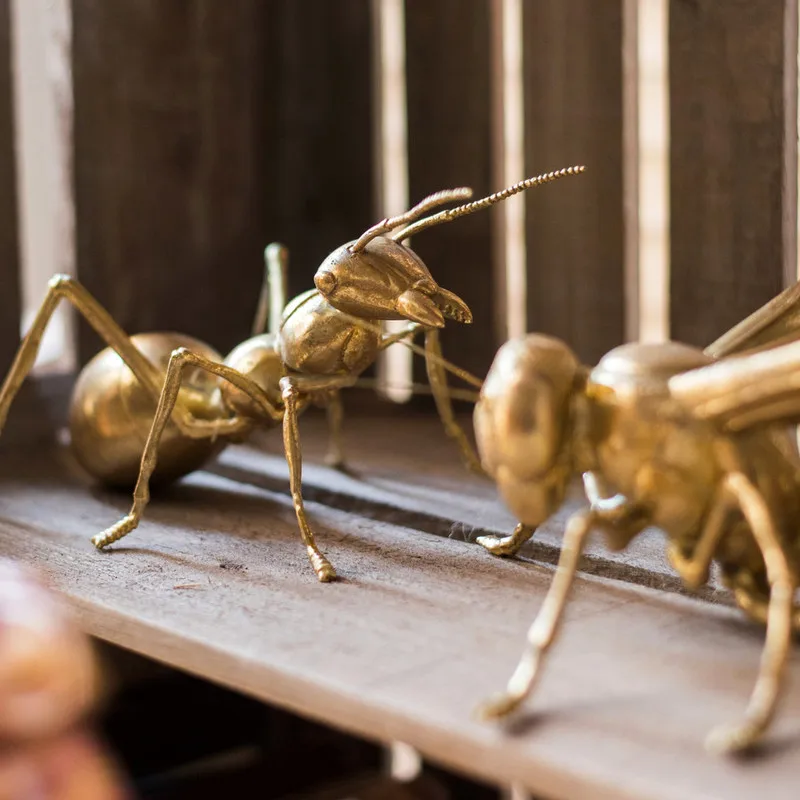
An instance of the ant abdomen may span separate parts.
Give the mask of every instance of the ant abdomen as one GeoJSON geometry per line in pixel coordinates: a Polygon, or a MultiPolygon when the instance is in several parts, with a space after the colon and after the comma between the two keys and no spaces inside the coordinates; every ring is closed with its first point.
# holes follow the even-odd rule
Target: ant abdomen
{"type": "MultiPolygon", "coordinates": [[[[143,447],[151,427],[157,402],[126,365],[118,354],[106,347],[85,365],[79,376],[73,392],[69,420],[72,449],[79,463],[91,475],[106,485],[127,488],[133,486],[138,475],[143,447]]],[[[221,440],[186,438],[173,423],[169,423],[161,440],[154,480],[161,483],[177,479],[199,468],[224,445],[221,440]]],[[[148,333],[131,336],[131,341],[151,362],[165,373],[170,356],[175,349],[183,347],[217,361],[221,360],[220,354],[204,343],[192,337],[175,333],[148,333]]],[[[186,370],[181,396],[186,397],[193,416],[202,419],[217,419],[223,413],[217,378],[207,372],[193,368],[186,370]]]]}

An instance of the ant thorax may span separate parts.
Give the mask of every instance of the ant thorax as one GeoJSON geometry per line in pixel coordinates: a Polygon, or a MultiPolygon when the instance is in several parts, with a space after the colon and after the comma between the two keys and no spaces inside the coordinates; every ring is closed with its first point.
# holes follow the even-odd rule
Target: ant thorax
{"type": "Polygon", "coordinates": [[[314,289],[297,298],[287,307],[281,327],[278,344],[280,355],[287,368],[300,373],[322,376],[344,374],[359,374],[376,360],[380,342],[380,329],[378,320],[364,320],[364,326],[358,324],[358,319],[337,311],[314,289]]]}

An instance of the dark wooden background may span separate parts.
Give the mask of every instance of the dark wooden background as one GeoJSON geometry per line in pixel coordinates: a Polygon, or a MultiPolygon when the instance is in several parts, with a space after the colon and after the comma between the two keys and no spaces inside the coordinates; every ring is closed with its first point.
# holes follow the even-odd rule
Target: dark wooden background
{"type": "MultiPolygon", "coordinates": [[[[377,220],[375,49],[370,0],[239,0],[223,3],[216,0],[73,0],[74,186],[78,275],[127,329],[182,329],[225,350],[247,335],[261,278],[263,246],[274,239],[290,246],[292,293],[306,289],[321,258],[377,220]]],[[[674,0],[669,6],[671,236],[670,319],[672,337],[703,345],[780,290],[796,271],[796,181],[786,169],[796,162],[796,43],[789,28],[795,0],[674,0]]],[[[563,337],[589,361],[626,338],[625,242],[624,178],[637,156],[623,147],[624,45],[624,11],[632,0],[533,0],[523,3],[525,158],[528,175],[585,162],[587,175],[527,193],[527,327],[563,337]]],[[[406,0],[409,186],[412,202],[433,189],[468,183],[480,194],[498,189],[493,170],[496,136],[490,0],[406,0]]],[[[486,212],[428,232],[413,243],[441,284],[463,296],[474,310],[475,325],[448,329],[445,342],[450,358],[483,375],[498,345],[502,299],[497,297],[492,217],[486,212]]],[[[17,222],[7,0],[0,3],[0,38],[4,67],[0,74],[0,268],[3,272],[0,361],[5,368],[16,345],[19,314],[17,222]]],[[[79,353],[83,361],[101,346],[83,325],[79,328],[79,353]]]]}

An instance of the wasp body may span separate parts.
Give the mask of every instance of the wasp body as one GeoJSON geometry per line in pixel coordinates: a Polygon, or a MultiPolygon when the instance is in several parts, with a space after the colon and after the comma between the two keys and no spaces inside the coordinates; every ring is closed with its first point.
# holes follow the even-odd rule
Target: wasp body
{"type": "Polygon", "coordinates": [[[800,329],[791,312],[800,305],[800,287],[793,287],[704,351],[677,343],[624,345],[610,352],[592,369],[584,368],[564,342],[536,334],[507,344],[498,352],[474,412],[481,460],[521,523],[510,537],[486,537],[481,543],[496,554],[512,554],[562,502],[570,477],[582,474],[589,507],[574,514],[567,525],[558,567],[545,603],[529,633],[527,647],[505,694],[483,707],[487,716],[502,716],[515,708],[532,692],[542,659],[555,639],[582,548],[591,530],[602,530],[611,549],[621,549],[648,526],[659,526],[667,537],[669,559],[688,588],[696,589],[707,580],[712,561],[718,562],[723,580],[744,612],[768,627],[758,680],[742,723],[714,731],[708,745],[719,750],[742,750],[754,744],[768,726],[776,708],[793,628],[800,628],[800,616],[792,602],[800,574],[800,467],[794,426],[800,421],[800,393],[795,384],[800,361],[800,329]]]}
{"type": "Polygon", "coordinates": [[[224,358],[208,345],[180,334],[152,333],[129,337],[82,286],[67,276],[56,276],[0,390],[0,430],[16,393],[33,366],[43,333],[58,303],[65,298],[85,317],[108,346],[84,368],[75,386],[70,415],[72,447],[80,463],[97,479],[115,485],[135,484],[132,509],[124,518],[91,540],[104,549],[136,528],[149,501],[150,480],[171,480],[194,471],[229,442],[241,441],[256,428],[281,426],[290,475],[290,487],[301,536],[315,573],[322,582],[335,578],[335,571],[320,550],[306,518],[301,491],[302,462],[297,422],[299,414],[311,403],[328,407],[332,438],[329,461],[342,463],[340,390],[355,385],[361,372],[374,362],[380,351],[399,341],[425,356],[432,391],[447,433],[456,440],[468,465],[480,468],[467,438],[454,419],[446,377],[446,369],[480,387],[480,381],[442,359],[437,333],[447,319],[469,324],[472,312],[459,297],[437,285],[421,258],[402,242],[414,233],[487,207],[526,189],[584,169],[570,168],[520,182],[489,197],[426,216],[431,209],[472,196],[468,188],[433,193],[404,214],[380,222],[329,255],[315,274],[315,288],[285,304],[286,251],[275,244],[266,249],[267,273],[251,337],[224,358]],[[408,326],[391,337],[382,333],[382,320],[408,320],[408,326]],[[410,341],[420,329],[426,334],[424,350],[410,341]]]}

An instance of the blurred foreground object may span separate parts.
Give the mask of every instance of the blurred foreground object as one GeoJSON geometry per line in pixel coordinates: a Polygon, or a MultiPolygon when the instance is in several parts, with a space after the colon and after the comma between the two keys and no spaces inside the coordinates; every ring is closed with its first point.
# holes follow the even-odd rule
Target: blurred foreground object
{"type": "Polygon", "coordinates": [[[500,717],[517,708],[533,690],[546,654],[555,640],[582,550],[592,530],[602,530],[611,549],[621,550],[648,527],[657,526],[666,534],[668,558],[688,589],[696,590],[708,580],[711,563],[717,561],[723,581],[744,613],[768,628],[757,681],[743,718],[733,726],[716,729],[706,742],[710,750],[732,752],[748,749],[758,741],[772,721],[780,695],[793,630],[800,629],[800,612],[792,603],[800,574],[800,471],[795,427],[800,423],[800,392],[797,377],[800,360],[800,283],[784,292],[704,350],[677,343],[626,344],[611,351],[592,369],[583,366],[567,345],[553,337],[531,334],[500,348],[475,407],[476,436],[482,462],[520,523],[509,537],[482,537],[477,541],[496,555],[511,555],[562,505],[570,478],[582,473],[589,507],[574,514],[567,523],[558,567],[545,602],[528,635],[527,646],[505,693],[483,707],[485,716],[500,717]]]}
{"type": "Polygon", "coordinates": [[[120,787],[112,765],[92,737],[83,730],[83,723],[96,696],[97,671],[89,642],[75,627],[62,605],[25,569],[9,561],[0,560],[0,799],[56,798],[63,800],[113,800],[127,796],[120,787]]]}

